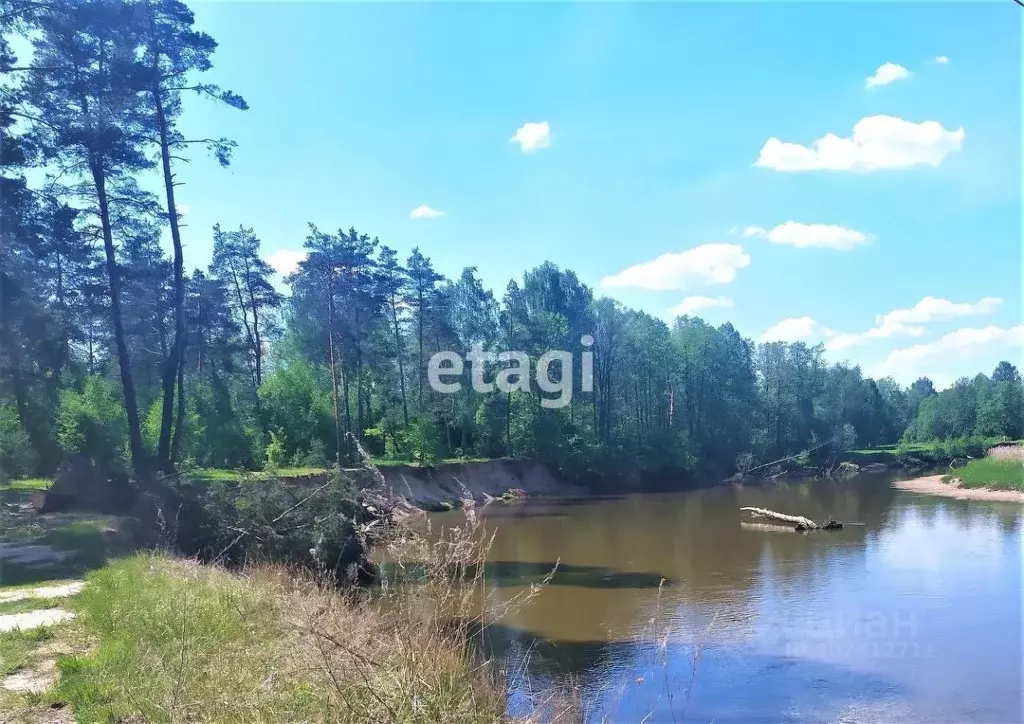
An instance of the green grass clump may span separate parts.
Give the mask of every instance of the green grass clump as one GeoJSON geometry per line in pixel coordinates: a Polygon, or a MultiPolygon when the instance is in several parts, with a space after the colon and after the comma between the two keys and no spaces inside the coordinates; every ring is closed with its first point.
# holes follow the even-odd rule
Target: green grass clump
{"type": "Polygon", "coordinates": [[[959,478],[961,486],[967,488],[987,488],[995,490],[1010,490],[1024,492],[1024,465],[1018,460],[1006,460],[987,457],[970,461],[967,465],[957,469],[954,473],[943,477],[943,481],[948,482],[955,478],[959,478]]]}
{"type": "Polygon", "coordinates": [[[4,481],[0,480],[0,491],[5,492],[25,492],[44,491],[50,488],[53,483],[52,479],[48,478],[32,478],[26,479],[4,481]]]}
{"type": "MultiPolygon", "coordinates": [[[[491,462],[502,458],[470,457],[453,457],[441,459],[428,465],[433,466],[441,464],[453,464],[482,463],[491,462]]],[[[418,461],[390,458],[373,458],[373,464],[378,467],[390,467],[406,465],[416,467],[422,467],[425,465],[418,461]]]]}
{"type": "Polygon", "coordinates": [[[209,481],[239,481],[249,478],[256,478],[261,479],[274,476],[280,479],[284,479],[323,474],[328,472],[326,468],[308,467],[287,467],[279,468],[276,472],[262,471],[251,471],[210,468],[198,470],[194,473],[197,479],[209,481]]]}
{"type": "Polygon", "coordinates": [[[117,562],[89,576],[87,585],[75,602],[79,623],[99,644],[87,655],[61,658],[57,696],[71,704],[79,721],[120,721],[138,717],[145,721],[295,721],[328,719],[318,700],[290,678],[289,668],[283,658],[285,632],[278,622],[274,598],[258,587],[218,569],[151,555],[138,555],[117,562]]]}
{"type": "Polygon", "coordinates": [[[0,632],[0,677],[12,674],[26,667],[32,659],[32,654],[40,643],[53,639],[55,635],[52,627],[40,627],[27,630],[16,629],[5,632],[0,632]]]}
{"type": "Polygon", "coordinates": [[[12,601],[0,602],[0,615],[6,615],[59,607],[63,605],[64,600],[60,598],[51,599],[41,598],[25,598],[12,601]]]}
{"type": "Polygon", "coordinates": [[[277,475],[281,478],[300,477],[310,475],[317,475],[327,473],[328,469],[316,467],[286,467],[277,469],[277,475]]]}

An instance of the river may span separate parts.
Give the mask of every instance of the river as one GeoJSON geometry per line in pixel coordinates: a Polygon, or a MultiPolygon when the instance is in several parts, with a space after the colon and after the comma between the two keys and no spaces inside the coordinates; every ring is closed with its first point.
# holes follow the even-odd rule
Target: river
{"type": "MultiPolygon", "coordinates": [[[[521,712],[537,704],[531,694],[553,681],[578,685],[590,721],[646,722],[1020,722],[1022,714],[1021,562],[1024,506],[929,497],[893,489],[887,475],[863,475],[841,481],[785,482],[589,500],[488,506],[481,511],[488,527],[497,529],[486,572],[494,603],[509,599],[543,577],[560,560],[554,579],[526,605],[490,625],[486,642],[513,669],[511,707],[521,712]],[[743,528],[739,508],[750,505],[817,518],[864,522],[841,531],[804,534],[743,528]]],[[[434,525],[458,522],[459,512],[433,515],[434,525]]]]}

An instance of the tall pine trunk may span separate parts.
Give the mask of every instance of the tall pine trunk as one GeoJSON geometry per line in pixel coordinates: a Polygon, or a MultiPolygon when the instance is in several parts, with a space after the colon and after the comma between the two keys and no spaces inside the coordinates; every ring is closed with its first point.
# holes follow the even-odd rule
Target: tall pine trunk
{"type": "Polygon", "coordinates": [[[396,306],[392,298],[391,309],[394,328],[396,348],[399,370],[399,376],[402,404],[404,425],[408,429],[409,421],[403,357],[403,351],[399,325],[398,323],[396,306]]]}
{"type": "Polygon", "coordinates": [[[333,328],[334,324],[334,310],[333,295],[328,282],[328,311],[329,315],[328,330],[328,343],[334,418],[336,433],[336,449],[337,463],[340,470],[343,462],[343,435],[341,427],[337,373],[335,356],[333,328]]]}
{"type": "Polygon", "coordinates": [[[352,426],[348,376],[346,373],[344,364],[342,361],[341,372],[343,402],[345,410],[345,420],[346,442],[345,448],[346,454],[346,461],[351,460],[351,442],[352,426]]]}
{"type": "Polygon", "coordinates": [[[262,383],[262,365],[263,359],[262,338],[260,330],[259,313],[259,307],[253,290],[249,272],[247,271],[246,281],[247,291],[249,298],[250,312],[252,316],[252,341],[254,350],[255,364],[255,384],[257,391],[262,383]]]}
{"type": "Polygon", "coordinates": [[[129,443],[133,469],[139,475],[145,474],[147,468],[132,372],[122,319],[119,271],[113,242],[106,185],[105,169],[96,161],[90,165],[98,200],[111,304],[111,317],[114,330],[115,343],[128,425],[129,443]]]}
{"type": "Polygon", "coordinates": [[[263,344],[260,330],[259,313],[259,307],[252,288],[252,281],[247,273],[246,282],[251,307],[253,336],[255,352],[255,376],[254,405],[259,425],[265,441],[269,433],[267,421],[263,413],[261,401],[259,397],[259,389],[262,383],[263,344]]]}
{"type": "Polygon", "coordinates": [[[184,371],[184,350],[183,348],[178,367],[177,380],[177,410],[176,419],[174,425],[170,456],[170,466],[172,470],[175,468],[179,456],[181,441],[184,425],[185,414],[184,371]]]}
{"type": "MultiPolygon", "coordinates": [[[[157,454],[159,467],[168,474],[173,472],[173,456],[170,450],[172,422],[174,411],[175,386],[183,361],[183,352],[185,332],[183,264],[183,253],[175,201],[173,176],[171,166],[167,124],[160,90],[158,86],[154,91],[156,118],[159,134],[163,175],[174,255],[174,304],[175,324],[174,341],[164,366],[162,384],[163,392],[160,431],[157,454]]],[[[179,407],[183,409],[185,400],[180,400],[179,407]]],[[[179,385],[179,394],[183,393],[183,386],[179,385]]]]}
{"type": "Polygon", "coordinates": [[[423,319],[424,315],[423,302],[423,294],[421,290],[418,294],[418,383],[419,387],[418,406],[418,413],[422,415],[423,403],[423,319]]]}

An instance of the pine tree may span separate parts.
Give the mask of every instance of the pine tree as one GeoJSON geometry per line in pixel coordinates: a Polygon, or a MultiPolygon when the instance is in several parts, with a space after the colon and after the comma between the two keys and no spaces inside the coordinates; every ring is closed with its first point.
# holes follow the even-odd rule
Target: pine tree
{"type": "Polygon", "coordinates": [[[270,334],[274,329],[274,314],[280,308],[283,298],[270,281],[273,270],[259,254],[260,242],[251,228],[239,227],[237,231],[223,232],[218,224],[213,230],[214,240],[213,262],[211,266],[211,273],[226,285],[231,297],[231,306],[236,318],[244,330],[248,349],[253,389],[258,388],[263,378],[263,366],[266,353],[265,345],[270,334]]]}
{"type": "Polygon", "coordinates": [[[425,373],[424,356],[424,331],[426,320],[433,302],[437,284],[444,277],[435,271],[429,259],[423,255],[418,248],[414,248],[406,264],[409,282],[406,292],[406,302],[415,313],[417,329],[417,373],[418,387],[417,412],[423,414],[424,394],[423,386],[425,373]]]}
{"type": "Polygon", "coordinates": [[[34,64],[43,70],[31,73],[26,85],[26,116],[32,118],[44,156],[60,177],[74,179],[66,191],[87,205],[89,215],[96,219],[104,250],[111,321],[128,423],[129,443],[133,467],[138,474],[148,469],[143,445],[132,367],[122,319],[121,271],[118,264],[115,237],[121,233],[120,223],[127,217],[154,213],[153,199],[136,187],[132,176],[153,166],[146,154],[150,141],[147,134],[152,122],[143,99],[145,70],[136,52],[140,42],[135,7],[116,0],[85,0],[79,3],[46,6],[39,15],[34,64]]]}
{"type": "Polygon", "coordinates": [[[405,271],[398,262],[397,253],[388,246],[382,246],[379,253],[377,267],[378,294],[386,303],[391,320],[394,337],[394,348],[398,366],[398,377],[400,388],[404,426],[409,427],[409,421],[404,362],[405,350],[399,323],[398,309],[401,303],[401,292],[405,284],[405,271]]]}
{"type": "MultiPolygon", "coordinates": [[[[192,83],[190,74],[209,70],[212,66],[210,58],[217,44],[209,35],[193,29],[194,16],[187,6],[177,0],[148,0],[143,4],[142,32],[150,74],[146,80],[154,112],[153,119],[160,152],[161,167],[174,256],[174,340],[163,369],[163,401],[157,457],[158,464],[167,472],[171,472],[170,438],[176,380],[180,390],[186,332],[184,306],[185,302],[184,261],[178,210],[175,198],[175,179],[172,163],[193,143],[207,145],[223,166],[228,165],[235,143],[226,139],[186,140],[177,129],[177,121],[181,111],[181,93],[190,91],[243,110],[248,106],[239,95],[210,84],[192,83]]],[[[177,404],[179,425],[185,409],[183,396],[179,395],[177,404]]]]}

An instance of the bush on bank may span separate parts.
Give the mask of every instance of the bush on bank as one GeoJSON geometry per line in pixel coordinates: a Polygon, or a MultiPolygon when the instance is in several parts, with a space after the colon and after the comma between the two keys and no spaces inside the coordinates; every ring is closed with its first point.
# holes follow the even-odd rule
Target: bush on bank
{"type": "Polygon", "coordinates": [[[144,494],[139,505],[143,527],[158,531],[160,540],[150,542],[168,544],[183,554],[203,561],[239,566],[254,562],[286,565],[333,583],[349,583],[365,579],[370,573],[367,544],[362,533],[375,517],[362,503],[360,494],[343,474],[336,472],[325,482],[313,487],[287,484],[275,477],[247,475],[235,480],[202,480],[166,481],[144,494]]]}

